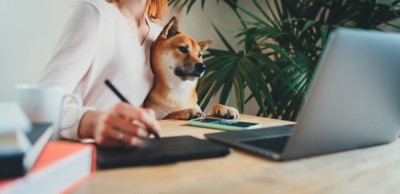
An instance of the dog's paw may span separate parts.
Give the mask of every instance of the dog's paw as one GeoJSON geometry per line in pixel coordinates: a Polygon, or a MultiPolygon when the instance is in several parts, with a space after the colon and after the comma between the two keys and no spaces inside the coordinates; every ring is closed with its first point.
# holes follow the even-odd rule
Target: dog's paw
{"type": "Polygon", "coordinates": [[[188,120],[198,118],[205,117],[206,115],[206,114],[200,111],[198,112],[193,112],[188,116],[186,120],[188,120]]]}
{"type": "Polygon", "coordinates": [[[196,108],[190,108],[188,109],[181,110],[179,111],[173,112],[164,117],[163,119],[171,119],[184,120],[188,120],[203,117],[205,116],[205,113],[204,113],[200,110],[196,108]]]}
{"type": "Polygon", "coordinates": [[[212,110],[211,114],[215,116],[224,118],[229,119],[238,119],[239,117],[239,111],[235,108],[219,104],[215,104],[212,109],[212,110]]]}

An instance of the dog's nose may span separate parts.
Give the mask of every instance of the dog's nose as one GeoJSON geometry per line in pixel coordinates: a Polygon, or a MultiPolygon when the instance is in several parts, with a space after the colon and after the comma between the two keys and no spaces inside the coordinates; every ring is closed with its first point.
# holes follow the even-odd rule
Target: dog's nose
{"type": "Polygon", "coordinates": [[[205,71],[206,67],[203,63],[197,63],[195,64],[196,72],[200,72],[201,73],[205,71]]]}

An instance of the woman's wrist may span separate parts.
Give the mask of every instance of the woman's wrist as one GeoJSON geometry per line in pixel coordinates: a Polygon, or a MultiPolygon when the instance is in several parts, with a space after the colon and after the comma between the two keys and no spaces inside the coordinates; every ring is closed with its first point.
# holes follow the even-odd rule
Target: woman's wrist
{"type": "Polygon", "coordinates": [[[78,130],[78,136],[80,139],[93,138],[94,136],[94,129],[95,129],[98,118],[98,117],[101,113],[100,111],[96,110],[89,110],[85,112],[82,117],[80,123],[78,130]]]}

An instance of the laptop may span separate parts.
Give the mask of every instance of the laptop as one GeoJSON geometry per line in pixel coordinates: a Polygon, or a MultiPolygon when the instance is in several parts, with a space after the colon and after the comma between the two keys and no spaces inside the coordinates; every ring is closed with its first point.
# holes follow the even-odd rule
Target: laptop
{"type": "Polygon", "coordinates": [[[205,135],[208,139],[251,152],[276,160],[289,160],[377,145],[388,143],[398,139],[400,131],[400,34],[356,29],[339,28],[330,35],[326,48],[323,53],[295,125],[290,125],[241,131],[217,133],[205,135]]]}

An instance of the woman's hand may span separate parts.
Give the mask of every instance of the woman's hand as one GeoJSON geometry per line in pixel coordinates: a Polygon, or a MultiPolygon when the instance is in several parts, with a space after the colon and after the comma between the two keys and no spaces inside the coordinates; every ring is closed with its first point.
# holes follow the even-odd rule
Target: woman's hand
{"type": "Polygon", "coordinates": [[[104,112],[93,110],[87,111],[82,117],[80,126],[78,130],[78,136],[81,138],[94,138],[97,144],[107,147],[132,146],[140,144],[145,139],[149,137],[149,130],[159,134],[161,129],[156,119],[155,112],[151,109],[135,108],[126,103],[121,103],[117,104],[109,110],[104,112]]]}

